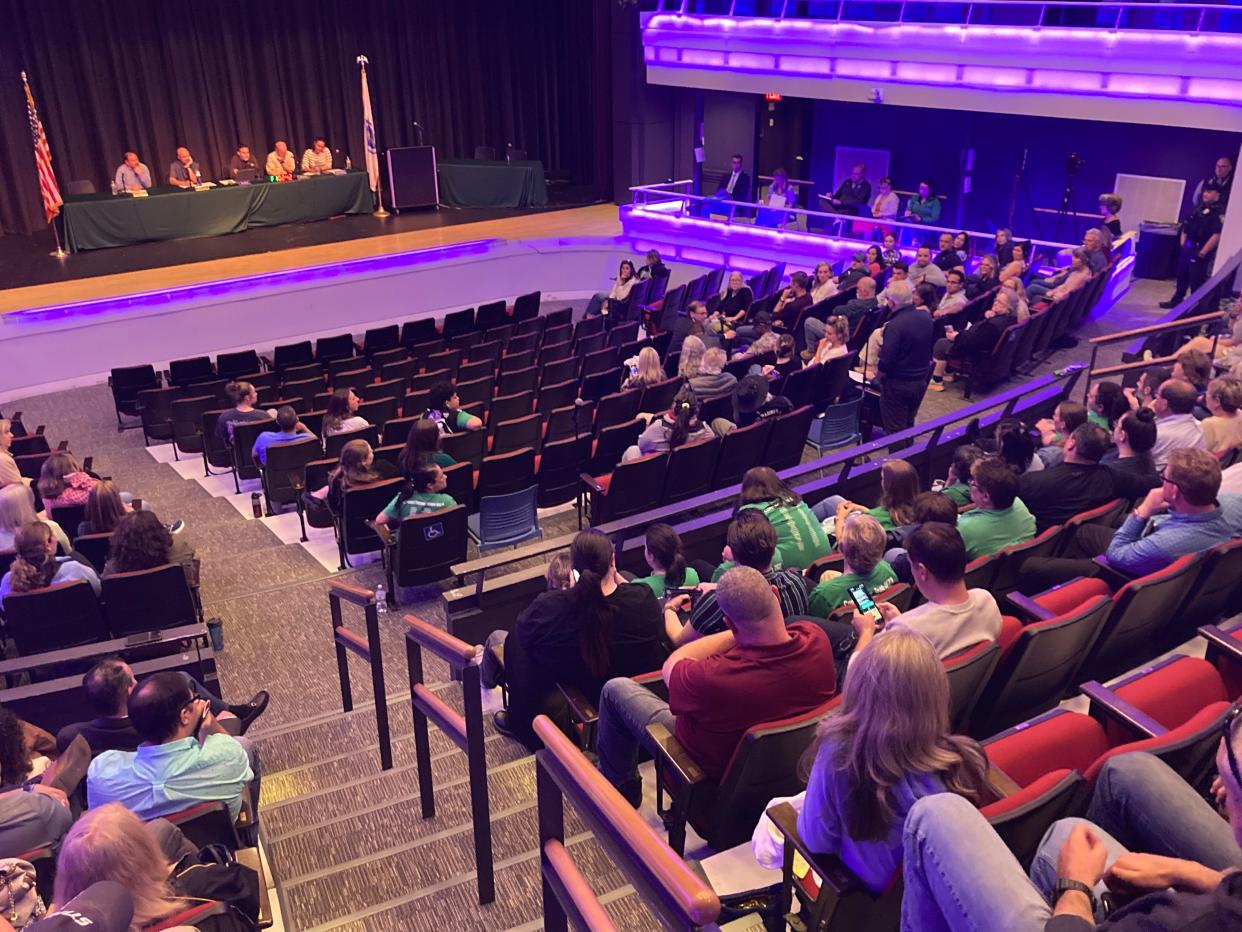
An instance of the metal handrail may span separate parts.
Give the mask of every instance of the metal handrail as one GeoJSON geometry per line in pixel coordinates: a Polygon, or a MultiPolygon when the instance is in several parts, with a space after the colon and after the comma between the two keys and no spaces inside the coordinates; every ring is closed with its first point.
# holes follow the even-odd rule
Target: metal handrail
{"type": "Polygon", "coordinates": [[[377,609],[374,591],[338,581],[329,588],[331,620],[342,698],[343,711],[347,713],[354,710],[347,652],[353,653],[368,663],[371,673],[382,770],[392,769],[393,762],[377,609]],[[343,626],[341,606],[342,600],[365,609],[366,638],[343,626]]]}
{"type": "Polygon", "coordinates": [[[898,3],[881,1],[869,4],[871,18],[863,20],[845,12],[855,4],[847,0],[836,0],[835,15],[827,15],[819,11],[828,4],[816,4],[816,12],[800,13],[800,3],[781,0],[778,11],[763,13],[736,13],[736,0],[731,3],[727,15],[694,8],[706,5],[688,0],[661,0],[655,14],[720,16],[726,15],[732,18],[758,20],[813,20],[826,23],[919,24],[946,26],[999,25],[990,21],[976,21],[976,12],[994,10],[1012,13],[1015,9],[1039,12],[1027,22],[1000,24],[1045,28],[1064,27],[1062,23],[1049,21],[1049,11],[1082,10],[1095,14],[1096,24],[1071,24],[1074,29],[1097,29],[1110,31],[1158,29],[1162,31],[1198,34],[1204,32],[1240,32],[1241,28],[1222,28],[1221,19],[1227,15],[1242,13],[1239,7],[1226,4],[1123,2],[1092,3],[1087,0],[1067,0],[1063,2],[1047,2],[1043,0],[955,0],[902,0],[898,3]],[[1192,27],[1160,28],[1149,23],[1131,24],[1128,14],[1138,13],[1153,20],[1158,13],[1198,12],[1192,27]],[[907,12],[928,10],[933,7],[941,15],[937,18],[907,16],[907,12]],[[1101,13],[1112,14],[1112,24],[1098,24],[1101,13]],[[957,9],[965,15],[951,19],[942,14],[957,9]],[[883,12],[897,6],[896,16],[885,17],[883,12]]]}

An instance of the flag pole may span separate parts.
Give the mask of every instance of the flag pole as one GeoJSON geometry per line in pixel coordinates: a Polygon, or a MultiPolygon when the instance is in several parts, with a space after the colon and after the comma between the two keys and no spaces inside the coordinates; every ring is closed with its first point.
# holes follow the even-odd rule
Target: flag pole
{"type": "Polygon", "coordinates": [[[68,258],[69,253],[64,250],[61,243],[56,222],[56,218],[52,218],[51,224],[54,234],[56,246],[56,250],[48,255],[60,259],[68,258]]]}
{"type": "Polygon", "coordinates": [[[375,159],[376,208],[371,215],[377,219],[388,219],[391,215],[384,207],[382,197],[382,174],[379,163],[379,153],[371,110],[369,86],[366,76],[366,70],[369,60],[365,55],[359,54],[356,60],[361,69],[362,85],[364,93],[363,105],[364,109],[364,131],[366,135],[363,142],[366,147],[366,158],[369,164],[372,155],[375,159]]]}

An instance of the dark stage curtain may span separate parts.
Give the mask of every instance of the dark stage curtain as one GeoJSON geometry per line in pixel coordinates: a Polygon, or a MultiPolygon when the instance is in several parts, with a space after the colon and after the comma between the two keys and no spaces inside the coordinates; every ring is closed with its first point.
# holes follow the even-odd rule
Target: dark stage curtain
{"type": "Polygon", "coordinates": [[[316,134],[360,165],[364,158],[357,54],[365,54],[380,149],[417,143],[414,120],[442,158],[471,158],[476,145],[517,146],[543,162],[550,174],[606,198],[611,188],[611,134],[607,0],[314,0],[298,3],[198,3],[73,0],[0,0],[0,226],[7,232],[29,233],[44,226],[19,72],[26,69],[48,136],[62,193],[71,179],[86,179],[105,191],[125,149],[136,150],[157,179],[166,179],[177,145],[187,145],[210,178],[219,177],[239,141],[248,143],[261,165],[275,138],[286,138],[297,158],[316,134]]]}

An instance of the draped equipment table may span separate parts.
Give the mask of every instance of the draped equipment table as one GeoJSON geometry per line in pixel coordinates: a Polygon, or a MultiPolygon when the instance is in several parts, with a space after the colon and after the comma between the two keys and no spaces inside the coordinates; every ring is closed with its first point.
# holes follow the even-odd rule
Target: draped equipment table
{"type": "Polygon", "coordinates": [[[547,206],[547,189],[542,162],[535,160],[512,161],[458,160],[442,160],[437,163],[441,204],[456,207],[505,207],[518,208],[547,206]]]}
{"type": "Polygon", "coordinates": [[[107,193],[66,197],[62,211],[66,249],[74,251],[125,245],[147,241],[202,237],[239,232],[248,228],[325,219],[340,214],[370,213],[374,206],[366,172],[352,171],[345,174],[314,176],[293,182],[222,186],[203,191],[165,186],[151,188],[149,197],[115,196],[107,193]]]}

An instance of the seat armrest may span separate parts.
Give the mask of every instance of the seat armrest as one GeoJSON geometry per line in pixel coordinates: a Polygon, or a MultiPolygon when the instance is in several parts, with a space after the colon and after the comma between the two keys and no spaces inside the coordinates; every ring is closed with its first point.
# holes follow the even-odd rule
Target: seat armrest
{"type": "Polygon", "coordinates": [[[1041,621],[1056,617],[1055,612],[1042,606],[1033,598],[1017,592],[1005,593],[1005,598],[1016,611],[1027,620],[1041,621]]]}
{"type": "Polygon", "coordinates": [[[386,524],[379,524],[371,520],[364,520],[364,524],[373,531],[374,531],[386,547],[393,547],[397,542],[397,538],[386,524]]]}
{"type": "Polygon", "coordinates": [[[1004,799],[1019,792],[1021,788],[1009,775],[994,763],[989,762],[988,770],[985,777],[988,789],[992,792],[997,800],[1004,799]]]}
{"type": "Polygon", "coordinates": [[[1228,659],[1235,663],[1242,663],[1242,645],[1231,637],[1217,625],[1205,625],[1198,628],[1197,633],[1207,641],[1207,659],[1211,660],[1222,654],[1228,659]]]}
{"type": "Polygon", "coordinates": [[[1117,696],[1114,692],[1097,681],[1091,681],[1080,686],[1081,691],[1090,701],[1090,714],[1098,720],[1108,719],[1122,725],[1139,737],[1156,737],[1165,733],[1167,729],[1141,710],[1117,696]]]}
{"type": "Polygon", "coordinates": [[[812,852],[797,832],[797,812],[787,801],[767,809],[767,816],[784,836],[787,844],[791,845],[806,861],[810,867],[821,879],[821,886],[830,888],[836,895],[841,896],[867,890],[861,880],[835,855],[812,852]]]}
{"type": "Polygon", "coordinates": [[[1103,556],[1093,557],[1093,561],[1100,569],[1099,577],[1108,584],[1110,589],[1114,591],[1133,581],[1135,577],[1129,575],[1121,571],[1107,562],[1103,556]]]}
{"type": "Polygon", "coordinates": [[[707,781],[707,775],[689,755],[677,739],[664,725],[657,723],[647,726],[646,732],[655,744],[657,751],[657,769],[661,763],[667,765],[680,784],[685,787],[690,787],[707,781]]]}
{"type": "Polygon", "coordinates": [[[601,484],[597,482],[595,478],[584,472],[580,474],[580,479],[590,492],[600,494],[604,494],[604,488],[601,484]]]}
{"type": "Polygon", "coordinates": [[[557,683],[557,687],[568,706],[572,720],[578,724],[591,724],[597,722],[599,715],[598,710],[594,704],[575,686],[557,683]]]}
{"type": "Polygon", "coordinates": [[[238,863],[255,871],[258,877],[258,885],[259,907],[257,919],[257,924],[260,929],[270,928],[273,924],[273,917],[267,881],[258,848],[254,847],[240,848],[235,854],[235,858],[238,863]]]}

